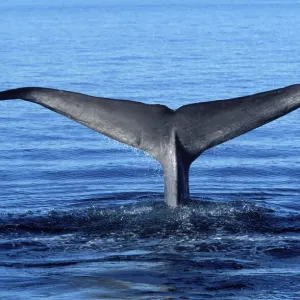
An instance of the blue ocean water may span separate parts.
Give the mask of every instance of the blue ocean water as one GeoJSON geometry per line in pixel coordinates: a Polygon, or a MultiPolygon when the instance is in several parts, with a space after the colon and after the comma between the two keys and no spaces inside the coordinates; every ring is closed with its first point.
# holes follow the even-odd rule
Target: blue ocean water
{"type": "MultiPolygon", "coordinates": [[[[256,299],[296,299],[300,297],[300,220],[299,177],[300,173],[299,110],[206,152],[193,165],[191,171],[191,197],[197,201],[194,205],[169,210],[163,203],[163,180],[161,168],[152,158],[139,151],[127,147],[34,104],[20,101],[0,102],[0,299],[256,299]]],[[[111,98],[136,100],[148,103],[161,103],[173,108],[189,103],[236,97],[299,83],[300,28],[299,21],[300,6],[298,1],[184,1],[102,1],[90,0],[48,1],[12,0],[0,3],[1,15],[0,38],[1,90],[26,86],[41,86],[69,90],[111,98]]]]}

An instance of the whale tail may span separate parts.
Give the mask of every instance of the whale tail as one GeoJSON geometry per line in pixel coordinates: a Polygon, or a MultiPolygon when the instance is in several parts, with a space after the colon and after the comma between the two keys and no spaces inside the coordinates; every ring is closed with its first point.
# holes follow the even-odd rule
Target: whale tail
{"type": "Polygon", "coordinates": [[[95,97],[77,93],[53,89],[32,87],[14,89],[0,92],[0,100],[21,99],[39,104],[62,115],[118,141],[145,151],[161,163],[164,169],[165,191],[165,200],[168,205],[174,207],[189,197],[189,188],[188,177],[190,164],[206,150],[243,134],[282,116],[300,107],[300,85],[294,85],[288,87],[248,96],[231,99],[197,103],[183,106],[174,111],[163,105],[157,105],[145,104],[141,102],[95,97]]]}

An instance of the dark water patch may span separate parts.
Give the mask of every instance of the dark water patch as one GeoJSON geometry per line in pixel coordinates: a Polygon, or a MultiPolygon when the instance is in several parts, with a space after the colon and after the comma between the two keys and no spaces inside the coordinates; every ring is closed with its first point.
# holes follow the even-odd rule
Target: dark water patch
{"type": "Polygon", "coordinates": [[[248,289],[252,288],[252,285],[248,283],[240,282],[233,282],[229,280],[228,281],[224,281],[216,283],[213,285],[206,288],[206,289],[211,291],[222,290],[226,290],[230,289],[235,290],[241,290],[248,289]]]}
{"type": "MultiPolygon", "coordinates": [[[[15,268],[50,268],[63,267],[76,265],[80,264],[95,263],[99,263],[107,261],[111,261],[112,262],[116,261],[120,262],[121,260],[119,256],[115,257],[97,258],[93,259],[89,259],[83,260],[85,259],[64,260],[53,261],[49,260],[45,261],[39,261],[25,262],[27,261],[21,262],[2,262],[1,261],[0,266],[4,267],[15,268]]],[[[128,260],[123,257],[123,261],[132,261],[128,259],[128,260]]]]}
{"type": "MultiPolygon", "coordinates": [[[[142,193],[135,201],[130,200],[132,204],[127,204],[129,200],[117,201],[118,195],[113,196],[114,205],[110,207],[101,207],[101,201],[112,201],[109,197],[88,200],[87,202],[94,202],[95,205],[83,208],[65,210],[31,211],[23,213],[1,213],[0,218],[0,233],[17,231],[59,233],[80,232],[97,233],[101,238],[113,234],[121,236],[137,236],[141,238],[154,237],[167,237],[171,235],[182,236],[189,236],[207,233],[227,232],[233,234],[252,232],[268,232],[272,233],[293,232],[298,232],[300,228],[299,215],[281,215],[268,208],[244,201],[219,202],[211,201],[194,201],[188,205],[174,209],[167,208],[164,203],[157,201],[149,202],[142,193]],[[142,204],[139,200],[145,200],[142,204]]],[[[127,199],[131,198],[131,194],[127,194],[127,199]]]]}
{"type": "Polygon", "coordinates": [[[295,258],[300,257],[300,241],[298,245],[288,245],[280,247],[276,247],[265,249],[264,252],[265,253],[272,256],[280,259],[291,258],[295,258]]]}
{"type": "Polygon", "coordinates": [[[296,232],[294,233],[300,232],[300,215],[297,213],[288,213],[282,212],[284,213],[279,213],[275,214],[270,218],[268,218],[267,223],[268,225],[264,228],[261,230],[277,234],[275,233],[279,233],[296,232]]]}
{"type": "Polygon", "coordinates": [[[255,231],[268,230],[271,216],[270,210],[242,201],[237,201],[222,203],[206,201],[199,201],[187,206],[174,209],[167,208],[164,203],[154,202],[151,204],[129,204],[121,206],[108,208],[100,208],[96,206],[82,209],[60,210],[51,210],[47,212],[39,212],[35,211],[21,214],[2,214],[0,220],[0,231],[25,230],[35,232],[61,232],[78,231],[97,232],[100,236],[104,236],[112,233],[112,232],[124,235],[129,234],[134,234],[144,238],[151,236],[168,236],[174,234],[191,234],[207,232],[215,232],[219,230],[227,231],[233,233],[255,231]]]}
{"type": "MultiPolygon", "coordinates": [[[[180,268],[180,266],[183,270],[188,271],[192,269],[207,270],[216,270],[214,271],[221,270],[241,270],[245,268],[252,268],[256,267],[256,264],[252,262],[242,262],[235,260],[229,260],[225,258],[223,259],[200,259],[200,257],[198,261],[193,259],[188,259],[188,258],[184,256],[180,259],[174,257],[168,260],[169,263],[176,263],[177,267],[180,268]]],[[[166,261],[166,257],[164,256],[165,257],[161,257],[159,261],[166,261]]]]}
{"type": "Polygon", "coordinates": [[[36,241],[25,240],[21,241],[16,241],[4,242],[0,242],[0,251],[15,250],[21,249],[25,249],[28,251],[45,251],[49,250],[49,247],[43,243],[36,241]]]}

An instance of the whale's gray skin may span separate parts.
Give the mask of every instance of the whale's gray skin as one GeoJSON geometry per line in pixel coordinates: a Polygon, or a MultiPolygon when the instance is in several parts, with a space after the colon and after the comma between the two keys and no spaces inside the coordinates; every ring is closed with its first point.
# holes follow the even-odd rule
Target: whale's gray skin
{"type": "Polygon", "coordinates": [[[244,97],[185,105],[175,111],[163,105],[151,105],[133,101],[95,97],[77,93],[46,88],[30,87],[14,89],[0,92],[0,100],[21,99],[36,103],[65,116],[105,135],[118,141],[143,150],[160,162],[164,171],[165,201],[170,207],[175,207],[189,198],[189,169],[192,162],[206,150],[243,134],[282,116],[300,107],[300,85],[293,85],[287,87],[244,97]]]}

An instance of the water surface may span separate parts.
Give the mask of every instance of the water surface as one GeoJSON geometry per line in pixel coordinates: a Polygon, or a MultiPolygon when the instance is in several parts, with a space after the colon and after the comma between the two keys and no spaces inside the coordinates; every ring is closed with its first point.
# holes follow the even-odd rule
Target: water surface
{"type": "MultiPolygon", "coordinates": [[[[300,173],[299,112],[294,112],[265,126],[206,152],[194,163],[191,172],[191,194],[195,204],[171,210],[163,204],[163,180],[161,167],[155,161],[141,152],[122,145],[34,104],[20,101],[1,102],[0,135],[0,299],[170,299],[284,299],[300,298],[300,224],[299,177],[300,173]]],[[[174,109],[188,103],[235,97],[298,83],[300,66],[299,5],[293,1],[187,1],[183,4],[179,1],[145,1],[141,3],[134,1],[67,1],[14,1],[1,3],[0,51],[1,57],[1,89],[29,86],[51,87],[107,97],[165,104],[174,109]]]]}

